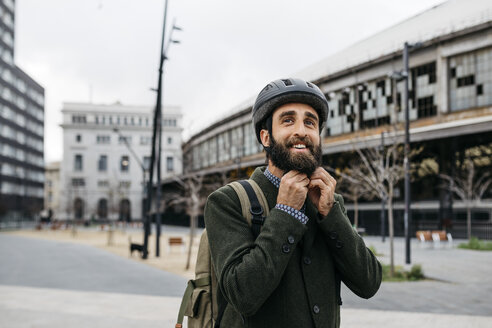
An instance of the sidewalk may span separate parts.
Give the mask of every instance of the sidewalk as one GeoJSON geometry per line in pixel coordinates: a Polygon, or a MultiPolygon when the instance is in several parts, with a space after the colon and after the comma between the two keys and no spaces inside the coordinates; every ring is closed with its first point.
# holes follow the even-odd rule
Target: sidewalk
{"type": "MultiPolygon", "coordinates": [[[[446,247],[436,248],[422,247],[412,239],[412,264],[421,264],[426,275],[433,279],[419,282],[383,283],[377,295],[369,300],[360,299],[346,288],[342,287],[342,328],[363,327],[472,327],[492,327],[492,252],[479,252],[446,247]]],[[[136,327],[173,327],[181,297],[122,294],[111,292],[81,291],[0,285],[0,326],[13,327],[136,327]]],[[[135,242],[141,242],[141,230],[130,229],[114,232],[114,245],[107,246],[108,232],[95,229],[79,229],[74,237],[69,231],[29,231],[9,232],[8,234],[47,239],[57,242],[73,242],[91,245],[128,259],[128,236],[135,242]]],[[[155,244],[153,237],[149,239],[150,258],[144,262],[134,253],[132,260],[175,273],[187,278],[193,277],[193,268],[184,271],[186,255],[179,246],[170,248],[167,244],[167,237],[181,236],[187,243],[188,228],[172,227],[163,227],[163,236],[161,240],[161,258],[154,258],[155,244]]],[[[380,262],[389,263],[389,240],[382,244],[380,237],[365,237],[366,246],[374,246],[381,255],[380,262]]],[[[395,238],[395,265],[404,265],[404,238],[395,238]]],[[[191,263],[194,267],[198,241],[196,237],[191,263]]],[[[454,247],[460,242],[455,240],[454,247]]]]}
{"type": "MultiPolygon", "coordinates": [[[[50,289],[4,286],[0,286],[0,326],[12,328],[25,328],[30,327],[45,328],[85,328],[114,327],[123,328],[140,327],[145,328],[174,327],[175,322],[179,307],[180,299],[175,297],[161,297],[141,295],[133,295],[110,293],[87,292],[50,289]]],[[[458,315],[450,314],[435,314],[341,308],[341,328],[378,328],[382,327],[403,328],[423,327],[442,328],[484,328],[491,327],[491,317],[458,315]]]]}

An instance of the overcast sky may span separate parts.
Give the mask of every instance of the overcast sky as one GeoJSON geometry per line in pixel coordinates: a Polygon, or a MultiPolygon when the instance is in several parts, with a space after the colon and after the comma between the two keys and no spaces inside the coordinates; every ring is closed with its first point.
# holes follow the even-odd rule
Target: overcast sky
{"type": "MultiPolygon", "coordinates": [[[[444,0],[346,0],[342,1],[310,0],[168,0],[168,32],[174,18],[183,31],[173,34],[182,44],[171,46],[165,72],[164,104],[181,106],[184,117],[185,139],[192,133],[223,116],[239,104],[254,96],[271,80],[288,76],[346,47],[438,4],[444,0]]],[[[155,93],[149,90],[156,87],[164,8],[164,0],[16,0],[15,63],[45,88],[45,162],[62,160],[61,106],[63,102],[88,102],[108,104],[118,101],[130,105],[155,105],[155,93]]]]}

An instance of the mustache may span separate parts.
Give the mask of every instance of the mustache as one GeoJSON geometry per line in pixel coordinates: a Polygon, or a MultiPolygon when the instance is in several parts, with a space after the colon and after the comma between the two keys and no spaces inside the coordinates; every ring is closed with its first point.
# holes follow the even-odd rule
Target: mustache
{"type": "Polygon", "coordinates": [[[289,148],[299,143],[301,143],[305,144],[306,148],[313,150],[314,148],[314,144],[309,137],[305,136],[307,137],[292,137],[287,141],[285,145],[289,148]]]}

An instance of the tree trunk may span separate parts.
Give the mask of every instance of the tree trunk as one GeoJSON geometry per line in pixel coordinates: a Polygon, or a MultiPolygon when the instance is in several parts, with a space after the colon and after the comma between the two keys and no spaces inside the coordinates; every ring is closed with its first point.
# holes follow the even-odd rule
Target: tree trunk
{"type": "Polygon", "coordinates": [[[390,242],[390,276],[393,277],[394,275],[394,230],[393,213],[392,200],[392,196],[389,196],[387,200],[388,214],[388,226],[390,242]]]}
{"type": "Polygon", "coordinates": [[[468,240],[471,240],[471,206],[469,205],[467,205],[467,234],[468,240]]]}
{"type": "Polygon", "coordinates": [[[190,216],[190,230],[189,241],[187,258],[186,265],[185,269],[188,270],[190,267],[191,256],[194,238],[195,233],[195,229],[197,217],[194,213],[193,215],[190,216]]]}

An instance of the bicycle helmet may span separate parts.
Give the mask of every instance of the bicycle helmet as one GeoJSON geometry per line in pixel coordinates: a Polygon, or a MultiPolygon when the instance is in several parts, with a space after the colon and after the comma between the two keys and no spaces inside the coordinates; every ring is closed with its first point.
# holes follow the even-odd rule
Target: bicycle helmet
{"type": "Polygon", "coordinates": [[[328,103],[322,91],[315,84],[296,78],[290,78],[286,79],[279,79],[271,82],[262,89],[259,94],[252,109],[252,117],[256,135],[259,142],[261,143],[260,134],[264,121],[270,117],[275,109],[287,103],[303,103],[309,105],[318,112],[319,120],[319,128],[320,133],[328,116],[328,103]]]}

